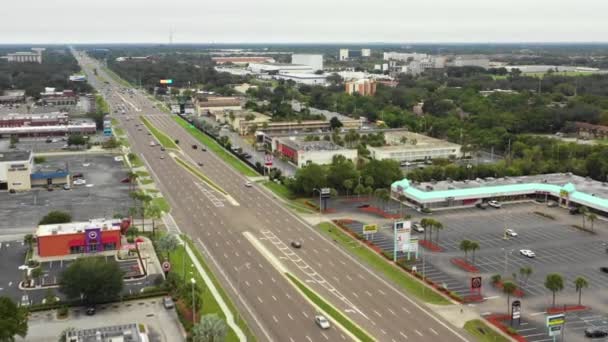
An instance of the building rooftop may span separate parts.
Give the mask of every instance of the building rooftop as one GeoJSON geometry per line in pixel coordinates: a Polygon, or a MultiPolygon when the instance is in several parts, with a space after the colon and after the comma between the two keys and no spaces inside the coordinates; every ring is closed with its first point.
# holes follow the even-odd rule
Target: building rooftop
{"type": "Polygon", "coordinates": [[[400,130],[402,131],[389,131],[384,134],[386,142],[386,146],[376,147],[370,147],[370,148],[382,150],[412,150],[433,148],[442,147],[459,147],[459,145],[443,140],[412,132],[400,130]]]}
{"type": "Polygon", "coordinates": [[[3,96],[9,96],[20,97],[25,96],[25,90],[13,89],[15,90],[7,90],[3,91],[3,96]]]}
{"type": "Polygon", "coordinates": [[[293,137],[283,138],[279,139],[279,142],[295,150],[302,151],[332,151],[343,150],[347,148],[337,145],[330,141],[309,141],[299,140],[293,137]]]}
{"type": "Polygon", "coordinates": [[[0,162],[26,161],[30,159],[31,155],[31,151],[0,151],[0,162]]]}
{"type": "Polygon", "coordinates": [[[78,222],[58,224],[39,225],[36,231],[36,236],[64,235],[80,233],[85,231],[86,229],[97,228],[104,230],[120,230],[121,219],[112,219],[98,218],[96,219],[92,219],[86,222],[78,222]]]}
{"type": "Polygon", "coordinates": [[[88,329],[82,329],[66,332],[66,342],[139,342],[144,340],[140,334],[137,323],[136,323],[122,325],[110,326],[88,329]]]}
{"type": "Polygon", "coordinates": [[[557,197],[564,191],[568,192],[569,198],[577,203],[601,210],[608,211],[608,184],[568,173],[549,174],[515,177],[477,179],[468,181],[449,181],[416,183],[405,179],[395,182],[391,186],[394,191],[400,189],[406,194],[422,202],[434,202],[443,201],[448,198],[461,199],[484,198],[499,197],[511,194],[522,194],[547,193],[557,197]]]}

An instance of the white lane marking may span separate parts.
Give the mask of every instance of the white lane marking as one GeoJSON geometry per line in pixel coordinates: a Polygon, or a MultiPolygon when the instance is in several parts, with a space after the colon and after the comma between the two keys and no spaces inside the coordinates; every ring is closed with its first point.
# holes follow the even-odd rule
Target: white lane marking
{"type": "Polygon", "coordinates": [[[391,314],[396,316],[396,313],[392,310],[389,308],[386,309],[391,313],[391,314]]]}
{"type": "Polygon", "coordinates": [[[308,314],[306,312],[302,311],[302,314],[307,318],[309,318],[308,314]]]}
{"type": "Polygon", "coordinates": [[[292,314],[289,313],[287,314],[290,319],[293,320],[295,319],[290,315],[292,314]]]}
{"type": "Polygon", "coordinates": [[[429,328],[429,330],[435,334],[435,335],[439,335],[433,328],[429,328]]]}
{"type": "Polygon", "coordinates": [[[423,335],[422,333],[415,329],[414,331],[420,336],[424,336],[423,335]]]}
{"type": "Polygon", "coordinates": [[[272,316],[274,321],[276,322],[274,323],[278,323],[278,320],[274,315],[272,316]]]}
{"type": "Polygon", "coordinates": [[[404,333],[400,331],[400,335],[404,337],[406,339],[408,339],[408,336],[404,334],[404,333]]]}
{"type": "Polygon", "coordinates": [[[378,311],[374,310],[373,311],[377,316],[382,317],[382,316],[378,311]]]}
{"type": "Polygon", "coordinates": [[[257,297],[258,301],[261,303],[263,303],[263,301],[258,295],[257,297]]]}

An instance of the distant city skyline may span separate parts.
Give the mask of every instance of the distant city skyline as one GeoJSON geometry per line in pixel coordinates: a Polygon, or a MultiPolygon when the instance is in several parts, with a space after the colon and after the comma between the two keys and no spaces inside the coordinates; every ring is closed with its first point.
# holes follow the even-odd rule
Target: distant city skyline
{"type": "Polygon", "coordinates": [[[23,0],[16,2],[8,2],[0,7],[5,15],[0,24],[0,44],[129,43],[168,43],[171,35],[173,43],[349,43],[372,42],[397,43],[483,43],[536,42],[608,42],[608,25],[604,17],[608,10],[608,2],[592,0],[580,0],[574,5],[560,5],[548,0],[486,0],[430,0],[417,2],[386,0],[368,1],[282,0],[228,0],[211,3],[193,0],[106,0],[102,3],[71,0],[44,2],[33,0],[23,0]]]}

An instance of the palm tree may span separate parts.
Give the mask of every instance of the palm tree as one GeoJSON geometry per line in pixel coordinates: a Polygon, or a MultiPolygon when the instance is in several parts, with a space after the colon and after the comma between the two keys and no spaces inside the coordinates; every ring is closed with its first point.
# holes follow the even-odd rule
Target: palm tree
{"type": "Polygon", "coordinates": [[[127,176],[129,180],[129,192],[132,192],[135,187],[135,183],[137,179],[139,176],[136,172],[132,171],[129,171],[127,175],[127,176]]]}
{"type": "Polygon", "coordinates": [[[226,324],[223,319],[216,314],[208,314],[201,317],[200,322],[193,327],[192,332],[193,338],[193,342],[217,342],[224,341],[227,332],[227,328],[226,324]]]}
{"type": "Polygon", "coordinates": [[[468,251],[470,250],[471,242],[470,240],[465,239],[460,242],[459,249],[465,253],[465,262],[467,259],[468,251]]]}
{"type": "Polygon", "coordinates": [[[152,230],[153,236],[155,233],[155,220],[160,218],[163,212],[159,206],[153,203],[151,203],[145,208],[147,216],[152,219],[152,230]]]}
{"type": "Polygon", "coordinates": [[[480,246],[478,242],[476,241],[470,241],[469,246],[469,250],[473,251],[472,252],[472,263],[475,264],[475,254],[476,250],[480,249],[480,246]]]}
{"type": "Polygon", "coordinates": [[[527,282],[532,273],[533,272],[531,267],[530,266],[526,266],[520,268],[519,272],[521,276],[520,280],[521,279],[522,279],[524,283],[524,286],[527,286],[527,282]]]}
{"type": "Polygon", "coordinates": [[[428,228],[429,226],[429,220],[431,220],[427,218],[423,218],[420,222],[420,225],[423,227],[424,231],[424,241],[427,241],[426,237],[428,228]]]}
{"type": "Polygon", "coordinates": [[[496,286],[497,284],[501,282],[502,278],[500,274],[496,274],[492,275],[490,279],[491,279],[491,283],[496,286]]]}
{"type": "Polygon", "coordinates": [[[408,198],[405,195],[401,194],[398,197],[398,199],[400,203],[400,209],[401,215],[405,217],[405,215],[403,207],[403,202],[408,198]]]}
{"type": "Polygon", "coordinates": [[[544,284],[546,288],[552,292],[552,305],[554,308],[555,304],[555,300],[556,292],[563,290],[564,286],[563,282],[563,278],[560,274],[554,273],[550,274],[549,273],[546,277],[545,284],[544,284]]]}
{"type": "Polygon", "coordinates": [[[514,283],[510,281],[507,281],[503,283],[503,293],[507,295],[507,309],[510,315],[510,298],[513,294],[515,291],[517,287],[514,283]]]}
{"type": "Polygon", "coordinates": [[[597,220],[597,215],[594,213],[591,212],[587,214],[587,219],[591,224],[591,229],[593,232],[594,228],[594,221],[597,220]]]}
{"type": "Polygon", "coordinates": [[[436,245],[439,246],[439,232],[444,229],[444,227],[442,223],[436,220],[432,220],[434,221],[433,227],[436,231],[436,245]]]}
{"type": "Polygon", "coordinates": [[[348,198],[349,192],[353,187],[354,183],[352,179],[347,179],[343,181],[343,185],[346,191],[347,198],[348,198]]]}
{"type": "Polygon", "coordinates": [[[582,205],[579,209],[579,213],[580,213],[582,218],[583,228],[587,227],[585,226],[586,222],[586,218],[589,213],[589,211],[587,207],[583,206],[582,205]]]}
{"type": "Polygon", "coordinates": [[[33,247],[33,244],[35,240],[33,235],[31,234],[26,234],[24,237],[24,243],[29,247],[27,248],[31,251],[33,247]]]}
{"type": "Polygon", "coordinates": [[[579,295],[578,300],[578,304],[580,307],[581,303],[582,289],[588,287],[588,282],[584,277],[580,276],[574,280],[575,288],[579,295]]]}

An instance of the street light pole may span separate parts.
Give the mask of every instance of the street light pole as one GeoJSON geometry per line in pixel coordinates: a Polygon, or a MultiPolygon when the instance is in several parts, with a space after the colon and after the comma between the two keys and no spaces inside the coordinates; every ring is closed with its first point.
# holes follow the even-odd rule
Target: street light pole
{"type": "Polygon", "coordinates": [[[313,189],[313,195],[315,190],[316,191],[319,193],[319,215],[323,214],[322,213],[322,204],[321,200],[323,199],[321,199],[322,191],[320,189],[316,188],[313,189]]]}
{"type": "Polygon", "coordinates": [[[193,319],[193,324],[196,324],[196,310],[195,303],[194,288],[196,281],[194,278],[191,278],[192,290],[192,301],[193,319]]]}

